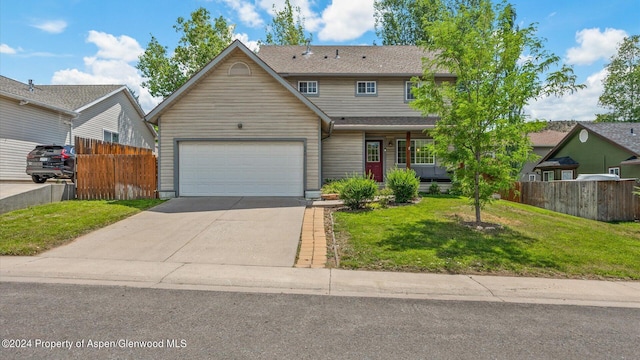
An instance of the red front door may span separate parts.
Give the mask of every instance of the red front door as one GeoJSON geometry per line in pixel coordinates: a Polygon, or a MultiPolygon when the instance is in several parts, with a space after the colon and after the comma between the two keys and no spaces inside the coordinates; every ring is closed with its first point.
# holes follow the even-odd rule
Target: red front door
{"type": "Polygon", "coordinates": [[[366,155],[365,170],[366,174],[371,174],[374,180],[378,182],[384,182],[383,175],[382,152],[382,141],[377,140],[375,141],[366,141],[366,155]]]}

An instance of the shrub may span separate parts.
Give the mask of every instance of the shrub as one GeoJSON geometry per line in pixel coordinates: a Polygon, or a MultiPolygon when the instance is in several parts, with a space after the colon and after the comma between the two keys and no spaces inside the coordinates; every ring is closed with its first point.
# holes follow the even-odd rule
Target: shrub
{"type": "Polygon", "coordinates": [[[343,185],[339,194],[345,205],[352,209],[356,209],[363,208],[367,201],[373,200],[378,189],[376,181],[369,176],[357,175],[354,174],[343,181],[343,185]]]}
{"type": "Polygon", "coordinates": [[[345,181],[343,179],[339,180],[327,180],[325,184],[325,185],[322,186],[321,191],[324,194],[340,194],[340,193],[345,181]]]}
{"type": "Polygon", "coordinates": [[[428,193],[434,195],[440,195],[441,193],[440,187],[439,186],[437,182],[432,182],[428,190],[428,193]]]}
{"type": "Polygon", "coordinates": [[[399,203],[408,202],[418,196],[419,181],[414,170],[410,169],[409,170],[396,168],[386,173],[386,182],[388,187],[391,188],[395,196],[395,200],[399,203]]]}

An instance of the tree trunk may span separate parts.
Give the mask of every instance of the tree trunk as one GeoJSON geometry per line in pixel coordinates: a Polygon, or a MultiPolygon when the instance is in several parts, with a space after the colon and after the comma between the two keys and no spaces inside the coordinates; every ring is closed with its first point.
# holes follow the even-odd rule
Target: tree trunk
{"type": "Polygon", "coordinates": [[[476,171],[475,175],[474,194],[474,198],[475,214],[477,226],[481,224],[481,220],[480,201],[479,186],[480,176],[479,172],[476,171]]]}

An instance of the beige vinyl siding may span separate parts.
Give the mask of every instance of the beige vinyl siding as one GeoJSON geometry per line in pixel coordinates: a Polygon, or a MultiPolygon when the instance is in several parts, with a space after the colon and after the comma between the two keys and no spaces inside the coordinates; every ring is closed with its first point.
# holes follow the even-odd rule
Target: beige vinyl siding
{"type": "Polygon", "coordinates": [[[31,105],[20,105],[18,100],[0,97],[0,180],[27,180],[31,178],[25,174],[26,164],[26,155],[38,144],[57,144],[62,145],[69,144],[69,126],[63,123],[69,121],[70,117],[53,111],[31,105]]]}
{"type": "Polygon", "coordinates": [[[364,169],[364,158],[363,154],[364,140],[364,133],[360,131],[353,132],[334,131],[331,137],[322,141],[322,170],[323,182],[327,179],[338,179],[346,177],[352,173],[362,174],[364,169]]]}
{"type": "Polygon", "coordinates": [[[223,61],[210,74],[206,75],[186,93],[168,110],[160,116],[160,158],[159,171],[160,191],[175,191],[174,186],[174,139],[306,139],[306,190],[318,190],[320,186],[319,179],[319,151],[320,121],[317,115],[238,49],[223,61]],[[236,62],[242,62],[250,67],[251,76],[240,76],[228,75],[229,68],[236,62]],[[238,123],[242,123],[242,129],[238,128],[238,123]]]}
{"type": "Polygon", "coordinates": [[[126,95],[122,91],[82,111],[81,115],[74,122],[73,136],[77,136],[96,139],[103,140],[103,130],[108,130],[119,134],[119,143],[126,145],[155,149],[155,139],[152,132],[145,124],[142,118],[126,95]]]}
{"type": "Polygon", "coordinates": [[[363,78],[293,77],[285,79],[297,88],[298,81],[318,80],[318,95],[308,96],[310,100],[330,116],[416,116],[421,116],[420,112],[412,109],[405,101],[404,91],[406,82],[410,78],[363,78]],[[377,96],[356,96],[356,81],[376,81],[377,91],[377,96]]]}

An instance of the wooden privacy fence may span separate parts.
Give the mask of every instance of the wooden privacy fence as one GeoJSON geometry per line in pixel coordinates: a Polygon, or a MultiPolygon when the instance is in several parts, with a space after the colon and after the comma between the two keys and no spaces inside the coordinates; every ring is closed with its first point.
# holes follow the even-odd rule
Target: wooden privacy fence
{"type": "Polygon", "coordinates": [[[107,143],[99,140],[76,138],[76,198],[84,200],[126,200],[148,198],[157,198],[157,160],[151,150],[116,144],[107,143]]]}
{"type": "Polygon", "coordinates": [[[524,182],[516,183],[515,188],[519,193],[512,191],[502,198],[509,200],[522,203],[554,211],[599,221],[632,221],[640,218],[640,197],[633,194],[634,186],[637,186],[636,181],[632,180],[606,181],[576,181],[524,182]]]}

